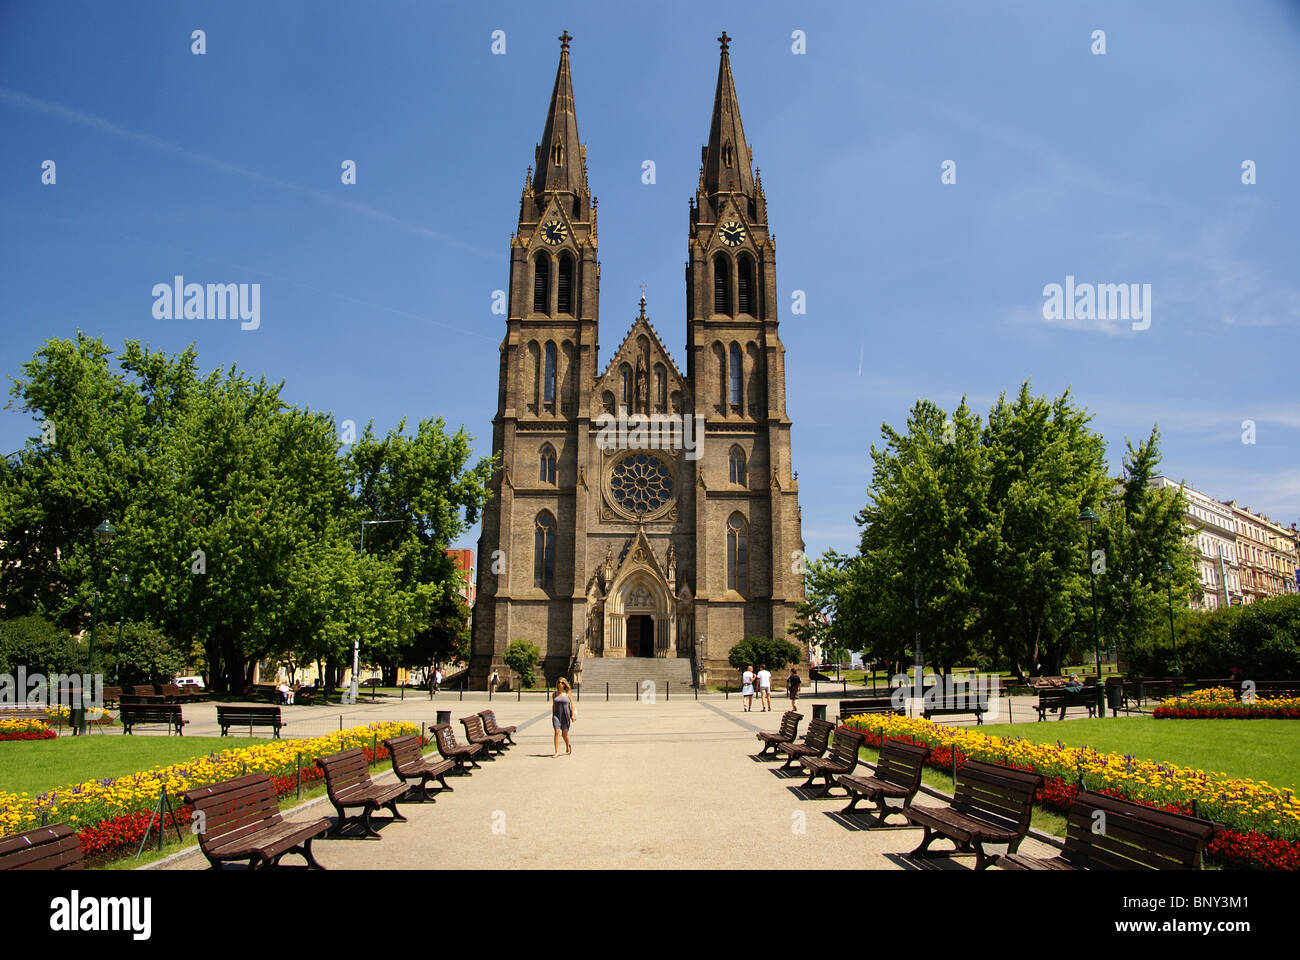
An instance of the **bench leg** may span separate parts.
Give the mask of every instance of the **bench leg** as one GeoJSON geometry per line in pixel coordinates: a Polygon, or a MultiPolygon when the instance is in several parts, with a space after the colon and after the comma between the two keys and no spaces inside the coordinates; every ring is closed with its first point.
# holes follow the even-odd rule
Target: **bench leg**
{"type": "Polygon", "coordinates": [[[309,869],[323,870],[326,869],[315,860],[312,850],[312,843],[315,838],[308,838],[302,846],[301,851],[307,863],[309,869]]]}
{"type": "Polygon", "coordinates": [[[394,820],[405,822],[408,818],[400,813],[397,808],[397,800],[392,800],[384,806],[391,811],[394,820]]]}
{"type": "Polygon", "coordinates": [[[371,813],[372,809],[368,804],[364,809],[362,817],[362,824],[365,832],[362,838],[380,838],[380,834],[374,829],[371,823],[371,813]]]}
{"type": "Polygon", "coordinates": [[[924,826],[923,842],[910,852],[909,856],[918,857],[924,857],[932,855],[928,852],[929,845],[940,835],[932,831],[931,826],[924,826]]]}
{"type": "Polygon", "coordinates": [[[982,842],[978,840],[974,840],[974,845],[976,857],[975,871],[982,871],[999,858],[996,856],[990,857],[984,850],[982,842]]]}
{"type": "Polygon", "coordinates": [[[809,773],[805,781],[800,785],[799,789],[806,789],[812,787],[818,774],[814,771],[809,773]]]}
{"type": "Polygon", "coordinates": [[[450,792],[454,792],[453,788],[446,783],[445,774],[439,774],[435,777],[439,782],[440,786],[439,793],[445,791],[450,792]]]}
{"type": "Polygon", "coordinates": [[[848,795],[850,803],[840,811],[841,815],[852,815],[857,813],[857,805],[863,799],[863,795],[851,791],[848,795]]]}

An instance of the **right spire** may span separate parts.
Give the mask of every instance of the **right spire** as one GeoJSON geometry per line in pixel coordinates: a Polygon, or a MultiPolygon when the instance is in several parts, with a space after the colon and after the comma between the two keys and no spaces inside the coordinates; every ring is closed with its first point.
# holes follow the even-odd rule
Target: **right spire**
{"type": "Polygon", "coordinates": [[[753,199],[755,194],[749,147],[744,134],[729,56],[730,37],[724,31],[718,39],[721,46],[720,63],[708,144],[702,150],[704,193],[709,196],[722,192],[742,193],[753,199]]]}

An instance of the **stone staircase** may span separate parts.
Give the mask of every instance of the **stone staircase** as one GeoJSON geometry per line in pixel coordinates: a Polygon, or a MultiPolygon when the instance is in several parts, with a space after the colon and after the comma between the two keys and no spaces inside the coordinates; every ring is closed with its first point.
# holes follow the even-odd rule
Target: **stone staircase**
{"type": "Polygon", "coordinates": [[[594,696],[598,691],[603,692],[605,683],[609,683],[611,693],[632,695],[644,681],[652,681],[658,690],[682,691],[683,695],[691,687],[693,679],[690,659],[683,658],[620,658],[610,659],[595,657],[585,657],[582,662],[582,684],[585,691],[594,696]]]}

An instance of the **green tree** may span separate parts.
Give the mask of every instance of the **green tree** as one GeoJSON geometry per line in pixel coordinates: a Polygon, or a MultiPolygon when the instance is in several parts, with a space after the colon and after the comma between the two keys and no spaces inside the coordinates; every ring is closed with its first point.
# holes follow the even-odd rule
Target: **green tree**
{"type": "Polygon", "coordinates": [[[503,655],[503,662],[518,676],[521,687],[532,687],[535,682],[535,670],[540,654],[538,647],[524,640],[517,639],[511,641],[503,655]]]}
{"type": "Polygon", "coordinates": [[[105,651],[102,666],[98,652],[96,657],[97,671],[102,672],[107,681],[126,686],[137,684],[160,684],[171,683],[186,669],[187,663],[185,657],[163,631],[149,624],[130,622],[121,624],[120,631],[116,625],[105,633],[105,651]]]}
{"type": "Polygon", "coordinates": [[[734,645],[729,653],[728,660],[731,666],[737,670],[742,670],[747,666],[752,666],[756,669],[764,665],[770,670],[775,670],[790,664],[798,664],[802,658],[802,652],[796,644],[782,638],[772,638],[763,636],[745,637],[734,645]]]}
{"type": "Polygon", "coordinates": [[[41,616],[29,615],[0,622],[0,673],[15,676],[21,666],[29,673],[42,673],[51,676],[61,673],[83,672],[86,664],[86,651],[72,639],[65,630],[41,616]]]}

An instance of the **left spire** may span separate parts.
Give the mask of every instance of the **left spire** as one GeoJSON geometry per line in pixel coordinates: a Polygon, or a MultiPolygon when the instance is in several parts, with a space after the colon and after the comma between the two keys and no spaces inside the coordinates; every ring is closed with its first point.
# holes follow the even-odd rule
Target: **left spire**
{"type": "Polygon", "coordinates": [[[559,38],[561,45],[560,59],[542,139],[536,150],[536,172],[532,184],[534,195],[539,198],[546,192],[566,192],[586,195],[587,187],[584,150],[579,141],[569,58],[569,47],[572,36],[565,30],[559,38]]]}

